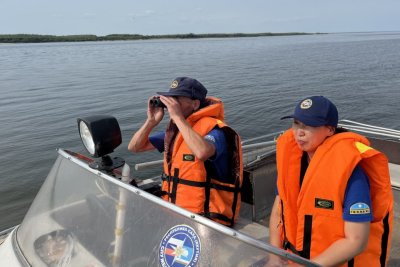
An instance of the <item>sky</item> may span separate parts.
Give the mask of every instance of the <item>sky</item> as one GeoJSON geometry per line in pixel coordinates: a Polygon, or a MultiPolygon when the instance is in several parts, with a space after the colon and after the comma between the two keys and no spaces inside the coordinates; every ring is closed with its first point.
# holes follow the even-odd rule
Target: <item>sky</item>
{"type": "Polygon", "coordinates": [[[400,31],[400,0],[246,0],[107,0],[0,0],[0,34],[16,34],[20,33],[35,34],[67,35],[80,34],[94,34],[100,36],[111,34],[141,34],[146,35],[196,33],[237,33],[284,32],[354,32],[377,31],[400,31]]]}

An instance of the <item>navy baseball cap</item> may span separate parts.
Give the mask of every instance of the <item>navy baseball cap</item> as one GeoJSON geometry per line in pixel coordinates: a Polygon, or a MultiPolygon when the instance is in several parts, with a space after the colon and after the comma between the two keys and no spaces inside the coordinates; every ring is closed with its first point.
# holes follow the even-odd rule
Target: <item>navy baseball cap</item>
{"type": "Polygon", "coordinates": [[[197,80],[192,78],[186,77],[177,77],[171,84],[168,92],[157,92],[157,94],[165,96],[183,96],[188,97],[192,99],[196,99],[202,101],[204,101],[206,97],[207,93],[207,89],[197,80]]]}
{"type": "Polygon", "coordinates": [[[338,112],[336,106],[328,99],[322,96],[311,96],[300,101],[297,105],[294,111],[294,114],[283,117],[281,119],[293,118],[303,123],[308,126],[316,127],[321,126],[332,126],[337,127],[338,121],[338,112]]]}

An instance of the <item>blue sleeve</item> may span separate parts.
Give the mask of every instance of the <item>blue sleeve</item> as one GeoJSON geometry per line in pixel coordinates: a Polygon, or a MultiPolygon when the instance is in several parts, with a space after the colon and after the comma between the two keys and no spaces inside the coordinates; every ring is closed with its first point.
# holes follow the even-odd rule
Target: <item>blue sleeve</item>
{"type": "Polygon", "coordinates": [[[215,154],[207,160],[211,163],[211,170],[207,170],[211,172],[211,177],[219,177],[220,181],[225,182],[231,182],[228,167],[229,169],[229,155],[227,147],[227,143],[224,131],[220,128],[216,127],[207,134],[204,138],[207,141],[211,143],[215,146],[215,154]]]}
{"type": "Polygon", "coordinates": [[[150,136],[149,139],[150,142],[160,153],[164,151],[164,146],[165,130],[164,132],[160,132],[156,133],[155,134],[150,136]]]}
{"type": "Polygon", "coordinates": [[[367,222],[372,221],[373,217],[372,214],[371,203],[370,188],[369,181],[367,176],[360,166],[357,165],[349,179],[346,190],[343,209],[343,218],[345,221],[358,222],[367,222]]]}
{"type": "Polygon", "coordinates": [[[218,128],[215,128],[209,132],[205,137],[204,135],[204,139],[215,146],[215,154],[208,160],[213,161],[214,161],[222,155],[227,146],[224,131],[218,128]]]}

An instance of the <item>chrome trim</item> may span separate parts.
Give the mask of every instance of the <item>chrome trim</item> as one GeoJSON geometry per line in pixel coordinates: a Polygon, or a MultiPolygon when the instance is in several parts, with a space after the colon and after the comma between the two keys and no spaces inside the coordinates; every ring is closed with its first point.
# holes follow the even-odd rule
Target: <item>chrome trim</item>
{"type": "Polygon", "coordinates": [[[14,227],[11,227],[7,229],[0,231],[0,237],[3,236],[7,235],[14,230],[14,228],[18,227],[16,226],[12,226],[14,227]]]}
{"type": "Polygon", "coordinates": [[[288,259],[304,265],[313,267],[318,265],[296,255],[287,252],[268,244],[241,233],[235,230],[212,221],[202,216],[190,212],[173,204],[166,201],[136,187],[124,183],[105,173],[102,173],[97,170],[91,168],[85,163],[71,155],[62,149],[58,149],[58,153],[65,158],[73,162],[88,171],[104,179],[144,198],[163,207],[167,208],[185,217],[219,232],[237,239],[250,245],[270,253],[284,257],[288,259]]]}
{"type": "Polygon", "coordinates": [[[17,237],[19,225],[17,226],[16,226],[14,231],[12,233],[12,246],[17,258],[21,265],[27,267],[31,267],[31,266],[25,257],[18,243],[17,237]]]}

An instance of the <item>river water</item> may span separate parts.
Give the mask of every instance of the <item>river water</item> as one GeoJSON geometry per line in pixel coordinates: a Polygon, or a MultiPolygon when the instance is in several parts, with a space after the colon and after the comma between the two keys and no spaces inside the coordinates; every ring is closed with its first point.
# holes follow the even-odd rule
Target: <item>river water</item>
{"type": "MultiPolygon", "coordinates": [[[[113,155],[124,157],[130,165],[144,161],[162,159],[158,152],[148,152],[138,155],[129,154],[126,148],[131,136],[140,126],[145,119],[147,98],[156,92],[166,90],[173,79],[178,76],[190,76],[198,79],[209,89],[209,95],[221,98],[225,103],[226,122],[239,132],[243,139],[287,128],[290,122],[278,119],[292,112],[295,104],[303,97],[314,95],[324,95],[337,104],[341,119],[351,119],[380,126],[400,129],[400,32],[379,32],[275,37],[213,39],[97,42],[0,45],[0,230],[20,222],[57,156],[56,148],[64,148],[85,153],[78,135],[76,118],[97,114],[113,115],[118,119],[123,135],[123,142],[113,155]]],[[[135,177],[142,178],[149,174],[132,173],[135,177]]],[[[164,123],[157,128],[163,129],[164,123]]]]}

